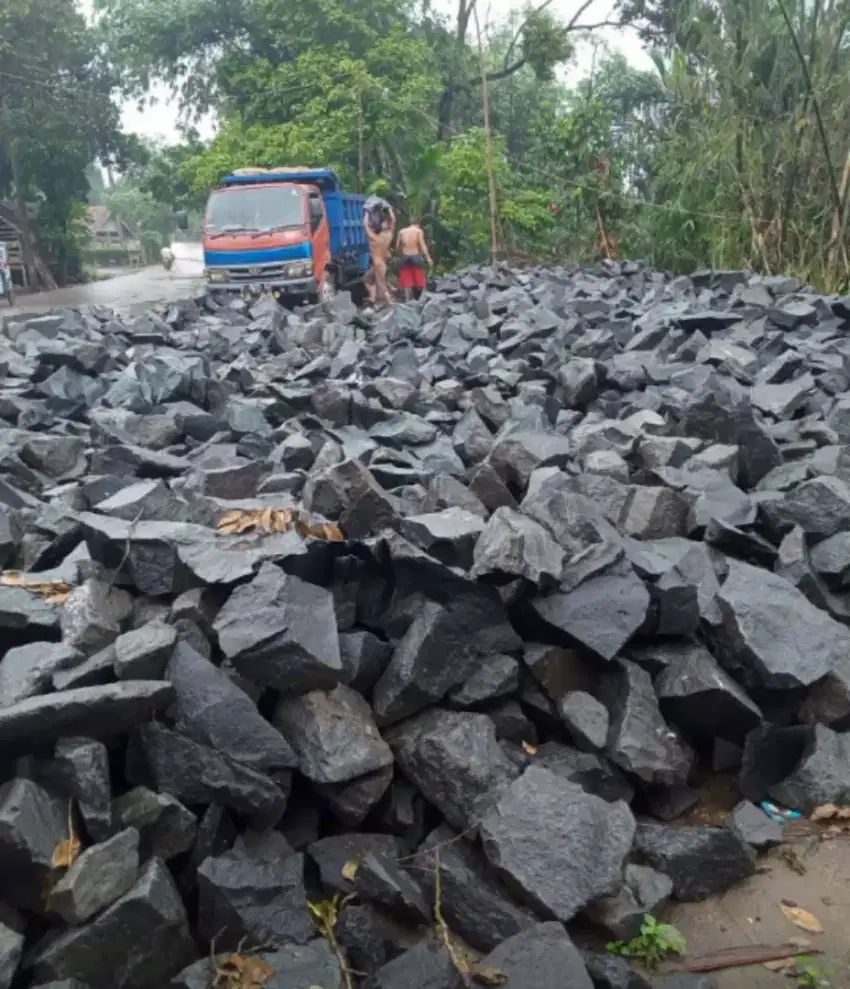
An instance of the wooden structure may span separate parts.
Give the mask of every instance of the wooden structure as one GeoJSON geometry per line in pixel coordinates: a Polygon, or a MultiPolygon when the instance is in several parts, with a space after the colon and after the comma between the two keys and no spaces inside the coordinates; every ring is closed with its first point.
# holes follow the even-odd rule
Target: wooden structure
{"type": "Polygon", "coordinates": [[[18,284],[24,287],[28,287],[29,281],[24,263],[20,237],[20,231],[17,221],[17,215],[13,206],[8,203],[0,202],[0,241],[6,245],[6,253],[13,279],[18,284]]]}
{"type": "Polygon", "coordinates": [[[143,263],[143,251],[141,243],[134,231],[123,221],[112,216],[106,206],[89,206],[87,213],[87,225],[89,229],[91,238],[89,247],[94,248],[105,248],[124,251],[130,264],[134,265],[143,263]]]}

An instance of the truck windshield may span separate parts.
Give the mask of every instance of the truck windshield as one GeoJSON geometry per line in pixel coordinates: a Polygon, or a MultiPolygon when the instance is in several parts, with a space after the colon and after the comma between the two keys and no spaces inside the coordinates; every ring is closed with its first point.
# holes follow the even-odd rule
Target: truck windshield
{"type": "Polygon", "coordinates": [[[259,231],[301,226],[305,223],[302,191],[290,185],[281,185],[277,187],[239,187],[213,193],[209,201],[206,222],[206,230],[211,234],[245,231],[259,231]]]}

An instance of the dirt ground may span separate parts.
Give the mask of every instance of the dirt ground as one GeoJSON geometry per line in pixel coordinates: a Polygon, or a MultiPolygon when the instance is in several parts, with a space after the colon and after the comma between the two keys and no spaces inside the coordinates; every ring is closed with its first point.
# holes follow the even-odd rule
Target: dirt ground
{"type": "MultiPolygon", "coordinates": [[[[809,956],[829,981],[830,989],[850,989],[850,840],[849,836],[821,842],[813,836],[795,838],[790,845],[805,870],[801,875],[790,866],[788,854],[776,849],[759,859],[764,870],[746,882],[705,903],[677,904],[664,919],[676,925],[685,937],[690,955],[703,954],[732,946],[753,945],[778,945],[796,939],[808,939],[812,947],[821,949],[822,954],[809,956]],[[824,933],[811,935],[799,930],[780,911],[782,901],[801,907],[814,914],[824,927],[824,933]]],[[[714,972],[720,989],[796,989],[796,980],[757,965],[714,972]]],[[[801,955],[807,955],[807,949],[801,948],[801,955]]]]}

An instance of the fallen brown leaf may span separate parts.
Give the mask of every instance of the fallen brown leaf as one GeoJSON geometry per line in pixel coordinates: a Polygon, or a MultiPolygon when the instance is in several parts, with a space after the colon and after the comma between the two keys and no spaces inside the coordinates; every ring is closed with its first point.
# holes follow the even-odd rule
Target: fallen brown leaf
{"type": "Polygon", "coordinates": [[[52,854],[52,868],[71,868],[81,849],[81,844],[76,834],[73,823],[73,800],[68,803],[68,831],[69,837],[58,843],[52,854]]]}
{"type": "Polygon", "coordinates": [[[522,743],[522,747],[526,754],[530,756],[536,755],[539,747],[536,745],[523,741],[522,743]]]}
{"type": "Polygon", "coordinates": [[[823,933],[824,929],[819,920],[810,912],[798,906],[792,906],[785,903],[780,903],[780,909],[786,918],[801,929],[810,933],[823,933]]]}
{"type": "Polygon", "coordinates": [[[341,871],[342,878],[349,882],[354,882],[359,866],[359,861],[352,859],[345,862],[341,871]]]}
{"type": "Polygon", "coordinates": [[[290,509],[269,507],[259,510],[236,510],[228,512],[219,520],[216,528],[218,533],[224,535],[239,535],[254,530],[269,533],[284,533],[294,529],[302,538],[310,537],[326,541],[344,541],[344,537],[338,526],[332,523],[324,522],[311,523],[290,509]]]}
{"type": "Polygon", "coordinates": [[[508,976],[503,972],[495,968],[481,964],[478,964],[471,967],[470,974],[475,981],[488,986],[497,986],[502,985],[508,982],[508,976]]]}
{"type": "Polygon", "coordinates": [[[275,973],[274,969],[259,957],[243,955],[236,953],[229,956],[216,971],[214,986],[218,989],[256,989],[261,986],[275,973]]]}
{"type": "Polygon", "coordinates": [[[320,523],[309,526],[309,536],[327,541],[344,541],[344,537],[341,531],[337,525],[329,523],[320,523]]]}
{"type": "Polygon", "coordinates": [[[7,571],[0,573],[0,585],[21,588],[44,598],[49,604],[64,604],[71,589],[69,584],[61,580],[38,580],[17,571],[7,571]]]}
{"type": "Polygon", "coordinates": [[[850,820],[850,807],[843,807],[833,804],[824,804],[815,809],[811,815],[810,820],[813,822],[829,820],[850,820]]]}

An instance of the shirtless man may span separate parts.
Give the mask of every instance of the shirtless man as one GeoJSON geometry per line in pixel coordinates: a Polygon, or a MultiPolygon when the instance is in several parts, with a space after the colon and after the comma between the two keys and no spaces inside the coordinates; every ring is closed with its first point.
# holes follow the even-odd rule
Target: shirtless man
{"type": "MultiPolygon", "coordinates": [[[[388,304],[392,302],[392,297],[387,282],[388,257],[395,229],[395,217],[391,209],[388,209],[386,218],[381,222],[380,228],[377,232],[371,227],[369,213],[364,213],[364,227],[368,238],[374,276],[374,302],[384,301],[388,304]]],[[[370,299],[373,297],[370,291],[370,299]]]]}
{"type": "Polygon", "coordinates": [[[402,257],[402,265],[399,276],[399,288],[403,289],[405,300],[409,301],[412,297],[419,298],[426,286],[426,268],[432,267],[432,260],[423,231],[417,219],[411,216],[408,226],[399,231],[397,245],[402,257]]]}

